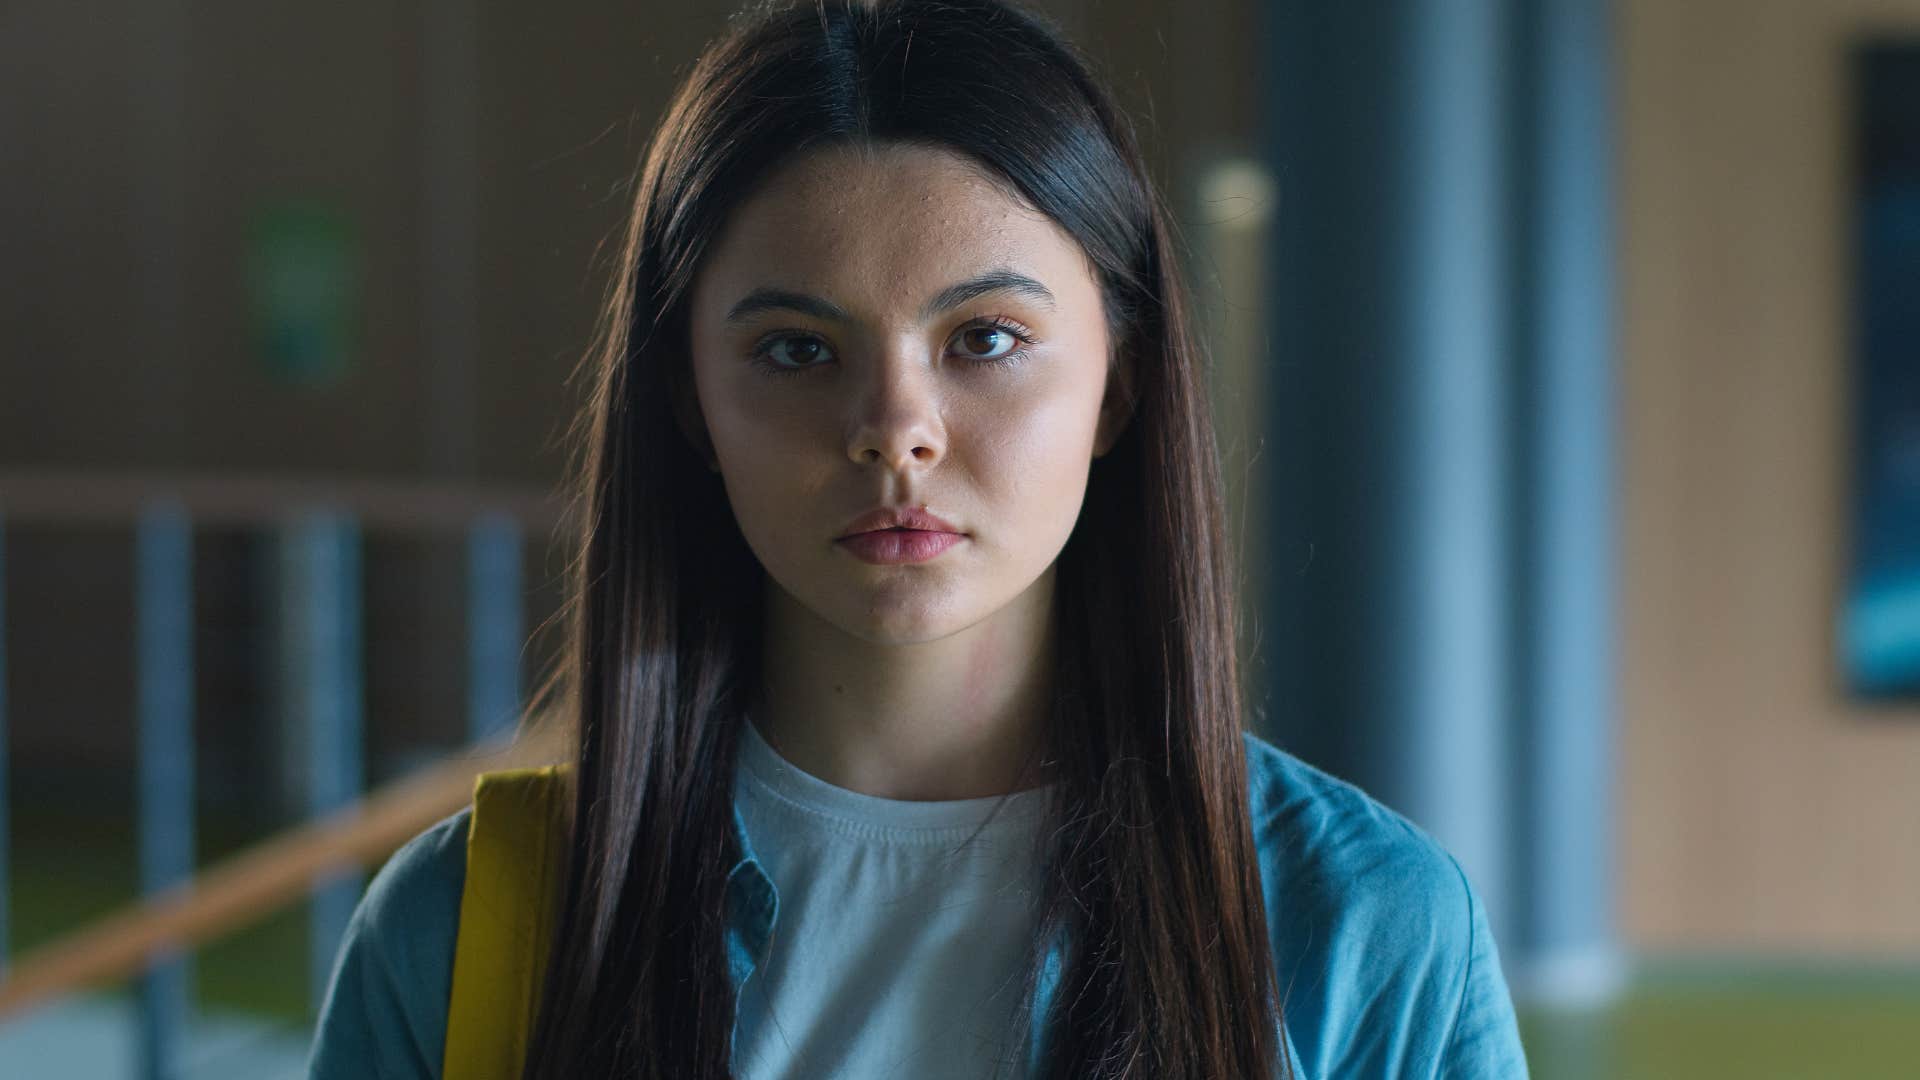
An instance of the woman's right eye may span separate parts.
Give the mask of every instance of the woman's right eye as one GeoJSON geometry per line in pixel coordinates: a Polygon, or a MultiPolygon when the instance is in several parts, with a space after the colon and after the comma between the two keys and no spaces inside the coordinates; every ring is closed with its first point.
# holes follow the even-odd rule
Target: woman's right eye
{"type": "Polygon", "coordinates": [[[755,358],[771,371],[782,374],[795,373],[819,366],[833,355],[820,339],[808,336],[787,334],[774,336],[765,340],[755,353],[755,358]]]}

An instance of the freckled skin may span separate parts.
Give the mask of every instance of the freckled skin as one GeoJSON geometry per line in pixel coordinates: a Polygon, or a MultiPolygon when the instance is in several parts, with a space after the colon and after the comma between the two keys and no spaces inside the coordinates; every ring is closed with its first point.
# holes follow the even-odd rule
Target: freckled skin
{"type": "Polygon", "coordinates": [[[967,159],[941,149],[891,145],[821,148],[786,163],[734,212],[696,275],[690,304],[694,401],[680,403],[689,438],[710,445],[738,525],[769,577],[769,647],[782,671],[833,670],[817,690],[846,709],[943,716],[946,730],[983,729],[1036,709],[1048,675],[1033,659],[1048,654],[1053,564],[1079,516],[1090,467],[1124,426],[1111,385],[1111,350],[1094,269],[1071,235],[991,182],[967,159]],[[860,562],[835,542],[852,518],[883,504],[925,506],[968,537],[929,563],[881,566],[860,562]],[[1041,281],[1055,305],[1003,290],[922,321],[918,309],[938,290],[991,269],[1009,269],[1041,281]],[[779,309],[730,325],[726,313],[743,295],[766,286],[831,300],[851,316],[845,323],[779,309]],[[1020,323],[1037,343],[967,338],[985,316],[1020,323]],[[815,365],[793,374],[770,374],[752,355],[770,336],[785,343],[782,361],[815,365]],[[1017,365],[998,366],[973,356],[1011,351],[1026,353],[1017,365]]]}

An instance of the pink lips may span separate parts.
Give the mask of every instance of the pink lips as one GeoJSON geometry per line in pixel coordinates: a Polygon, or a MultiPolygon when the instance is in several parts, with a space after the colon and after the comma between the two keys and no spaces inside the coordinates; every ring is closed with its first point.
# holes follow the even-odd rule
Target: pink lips
{"type": "Polygon", "coordinates": [[[960,534],[906,529],[874,530],[836,541],[863,562],[878,564],[918,563],[932,559],[964,539],[960,534]]]}
{"type": "Polygon", "coordinates": [[[884,507],[862,515],[845,527],[836,542],[857,558],[872,564],[899,564],[923,562],[934,558],[967,538],[958,528],[922,508],[905,507],[889,508],[884,507]]]}

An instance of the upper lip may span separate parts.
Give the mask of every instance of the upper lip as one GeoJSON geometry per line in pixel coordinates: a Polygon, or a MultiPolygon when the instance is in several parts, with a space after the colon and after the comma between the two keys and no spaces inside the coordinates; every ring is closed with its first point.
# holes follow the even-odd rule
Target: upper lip
{"type": "Polygon", "coordinates": [[[882,507],[863,514],[846,524],[838,538],[842,539],[862,533],[893,528],[901,528],[933,532],[962,533],[959,528],[924,509],[910,507],[882,507]]]}

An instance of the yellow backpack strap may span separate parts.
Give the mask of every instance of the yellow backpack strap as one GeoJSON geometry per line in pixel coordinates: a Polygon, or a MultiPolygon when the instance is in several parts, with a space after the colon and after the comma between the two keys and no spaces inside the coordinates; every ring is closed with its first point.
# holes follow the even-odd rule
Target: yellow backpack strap
{"type": "Polygon", "coordinates": [[[467,841],[466,870],[456,944],[443,1065],[443,1080],[506,1080],[520,1075],[527,1052],[567,855],[568,786],[564,764],[487,772],[477,778],[467,841]]]}

